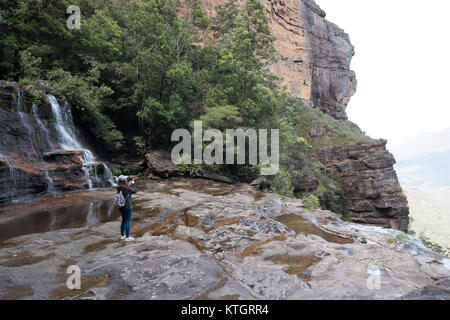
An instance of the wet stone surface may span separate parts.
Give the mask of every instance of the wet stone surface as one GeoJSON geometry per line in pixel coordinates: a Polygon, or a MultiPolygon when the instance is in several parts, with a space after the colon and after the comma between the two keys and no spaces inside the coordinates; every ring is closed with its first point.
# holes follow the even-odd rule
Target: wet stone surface
{"type": "Polygon", "coordinates": [[[169,180],[141,181],[138,186],[139,192],[133,198],[134,207],[132,233],[137,239],[131,243],[119,239],[120,216],[111,203],[111,191],[107,190],[52,197],[33,203],[24,203],[2,209],[0,216],[0,230],[7,230],[0,248],[0,298],[5,299],[354,299],[441,299],[448,295],[450,274],[449,260],[425,248],[417,239],[406,236],[403,243],[390,243],[386,240],[397,235],[399,231],[370,227],[344,222],[332,212],[319,210],[309,211],[304,208],[301,200],[281,197],[273,194],[257,192],[247,185],[229,185],[201,179],[174,178],[169,180]],[[72,264],[81,268],[82,286],[81,290],[68,290],[65,283],[69,275],[65,271],[72,264]],[[367,284],[373,274],[379,274],[379,288],[373,288],[367,284]],[[15,208],[21,212],[14,218],[15,208]],[[53,211],[55,219],[48,218],[53,211]]]}
{"type": "Polygon", "coordinates": [[[36,200],[4,206],[0,210],[0,241],[2,241],[23,235],[72,228],[78,228],[86,226],[92,226],[101,223],[114,220],[121,215],[114,206],[111,190],[96,190],[53,195],[48,195],[36,200]]]}

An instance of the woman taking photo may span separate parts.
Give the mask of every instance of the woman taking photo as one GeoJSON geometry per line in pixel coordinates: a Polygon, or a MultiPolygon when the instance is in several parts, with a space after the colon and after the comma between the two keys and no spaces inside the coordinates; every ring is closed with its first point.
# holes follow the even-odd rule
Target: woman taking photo
{"type": "Polygon", "coordinates": [[[125,205],[119,208],[122,216],[121,231],[121,239],[127,241],[131,241],[136,239],[130,236],[131,223],[133,210],[132,205],[132,197],[130,197],[138,191],[135,185],[134,179],[128,177],[121,174],[118,178],[118,182],[119,184],[117,189],[117,193],[123,192],[121,193],[125,199],[125,205]]]}

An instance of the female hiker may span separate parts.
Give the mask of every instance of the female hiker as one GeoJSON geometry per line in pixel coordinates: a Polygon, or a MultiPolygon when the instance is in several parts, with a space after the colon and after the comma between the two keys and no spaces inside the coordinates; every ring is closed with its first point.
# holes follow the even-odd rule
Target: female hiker
{"type": "Polygon", "coordinates": [[[131,223],[133,210],[132,205],[132,200],[131,196],[137,192],[137,188],[136,187],[133,179],[123,175],[120,175],[118,179],[119,184],[117,190],[118,195],[121,191],[123,196],[125,199],[125,204],[118,208],[122,215],[121,232],[121,239],[127,241],[131,241],[136,238],[131,237],[130,234],[131,223]]]}

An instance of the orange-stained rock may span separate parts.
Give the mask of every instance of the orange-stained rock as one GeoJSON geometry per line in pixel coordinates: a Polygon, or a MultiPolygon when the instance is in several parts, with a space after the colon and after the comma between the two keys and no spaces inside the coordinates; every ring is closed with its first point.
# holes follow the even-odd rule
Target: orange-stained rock
{"type": "MultiPolygon", "coordinates": [[[[345,108],[356,91],[357,83],[355,73],[349,69],[354,52],[354,48],[350,41],[349,36],[339,27],[325,19],[325,12],[312,0],[262,0],[269,16],[271,28],[275,39],[275,46],[279,54],[279,59],[277,63],[271,66],[271,71],[283,78],[282,85],[286,86],[291,93],[303,99],[311,106],[319,109],[338,119],[347,119],[345,108]]],[[[216,6],[225,2],[224,0],[203,0],[202,4],[210,16],[214,15],[216,6]]],[[[179,17],[186,17],[185,1],[180,1],[177,10],[179,17]]]]}

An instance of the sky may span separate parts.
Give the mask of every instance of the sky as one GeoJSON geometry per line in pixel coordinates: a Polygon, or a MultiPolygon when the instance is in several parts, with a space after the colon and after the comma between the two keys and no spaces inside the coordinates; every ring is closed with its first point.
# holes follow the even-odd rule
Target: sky
{"type": "Polygon", "coordinates": [[[348,33],[356,52],[351,67],[356,73],[358,84],[357,92],[349,103],[347,111],[350,120],[358,124],[366,133],[374,138],[387,138],[392,144],[399,143],[406,138],[423,132],[438,131],[450,127],[450,0],[316,0],[317,4],[327,13],[327,19],[338,25],[348,33]]]}

